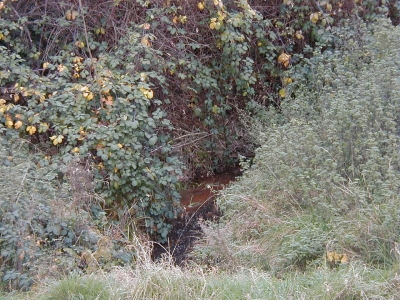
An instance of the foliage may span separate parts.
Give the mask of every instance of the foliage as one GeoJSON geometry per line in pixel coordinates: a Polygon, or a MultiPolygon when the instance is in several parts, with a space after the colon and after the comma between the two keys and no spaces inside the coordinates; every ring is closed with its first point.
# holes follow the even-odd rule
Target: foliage
{"type": "MultiPolygon", "coordinates": [[[[86,1],[83,7],[81,2],[60,4],[56,1],[49,1],[39,4],[32,1],[2,1],[2,44],[11,50],[11,55],[20,55],[26,65],[37,74],[47,75],[44,66],[48,63],[55,66],[65,65],[75,78],[88,78],[89,97],[101,98],[99,88],[90,86],[96,79],[96,69],[90,70],[94,60],[105,54],[118,60],[129,56],[117,56],[115,50],[120,40],[130,35],[134,26],[138,39],[148,52],[153,49],[160,51],[158,59],[150,59],[147,68],[164,77],[163,92],[159,89],[156,96],[161,102],[159,107],[168,114],[168,118],[176,129],[172,134],[174,141],[173,149],[189,168],[188,174],[213,172],[234,161],[238,152],[244,155],[251,155],[252,147],[248,140],[248,135],[237,120],[238,108],[254,109],[254,102],[266,105],[273,103],[280,105],[281,97],[276,94],[285,83],[284,71],[299,62],[294,55],[304,53],[305,47],[321,44],[327,46],[335,44],[329,29],[340,20],[355,15],[369,21],[375,20],[378,16],[388,14],[397,22],[399,9],[397,1],[379,1],[375,0],[352,2],[335,0],[322,2],[298,0],[268,3],[264,1],[210,1],[191,2],[176,0],[158,1],[86,1]],[[81,62],[68,62],[69,53],[82,58],[81,62]],[[282,54],[287,58],[282,61],[282,54]]],[[[6,83],[15,84],[15,74],[23,74],[26,79],[26,69],[8,68],[12,72],[6,83]]],[[[49,92],[36,87],[39,97],[49,92]]],[[[100,105],[100,99],[93,99],[100,105]]]]}
{"type": "Polygon", "coordinates": [[[386,20],[382,20],[369,31],[364,24],[356,22],[331,31],[343,44],[335,50],[317,54],[286,75],[295,81],[287,86],[287,95],[279,113],[271,111],[258,114],[262,121],[255,127],[254,137],[261,146],[257,151],[252,165],[237,184],[226,192],[220,203],[225,215],[225,220],[222,225],[207,229],[208,235],[204,246],[199,248],[199,255],[215,263],[264,267],[279,272],[287,268],[306,268],[310,266],[324,264],[326,254],[329,263],[340,261],[345,264],[349,260],[360,259],[369,264],[384,266],[395,263],[399,240],[399,155],[398,118],[400,93],[399,86],[398,49],[399,28],[391,26],[386,20]],[[226,251],[218,252],[216,247],[222,243],[226,251]]]}
{"type": "MultiPolygon", "coordinates": [[[[62,184],[58,182],[59,168],[63,165],[61,161],[54,159],[45,166],[40,166],[40,157],[29,153],[27,141],[15,140],[12,147],[1,146],[0,157],[0,186],[2,193],[0,200],[0,271],[1,281],[5,290],[20,289],[28,289],[34,281],[46,277],[57,277],[67,274],[73,270],[91,273],[99,268],[108,269],[112,266],[132,262],[137,254],[134,243],[122,235],[123,229],[104,218],[106,214],[100,210],[90,213],[88,209],[90,200],[94,204],[98,203],[99,199],[93,199],[93,193],[88,187],[86,196],[81,185],[81,190],[74,190],[66,183],[62,184]],[[90,199],[88,193],[92,195],[90,199]]],[[[82,182],[85,178],[77,173],[82,167],[76,164],[69,174],[82,182]]],[[[6,141],[1,139],[2,145],[6,141]]]]}
{"type": "MultiPolygon", "coordinates": [[[[155,94],[165,92],[165,78],[161,75],[160,53],[140,42],[141,35],[133,29],[122,39],[112,55],[104,53],[97,58],[84,58],[68,51],[61,50],[57,56],[50,57],[50,62],[43,63],[42,76],[28,70],[19,56],[12,56],[5,64],[10,73],[25,73],[25,77],[18,77],[9,99],[2,99],[2,112],[3,132],[10,136],[16,136],[10,129],[18,130],[19,136],[29,139],[40,147],[46,150],[43,158],[49,159],[54,155],[61,155],[64,162],[70,161],[76,156],[93,157],[95,175],[98,190],[103,191],[108,204],[125,206],[135,212],[137,218],[146,217],[144,224],[149,232],[158,235],[160,239],[165,239],[169,229],[167,220],[174,218],[177,211],[178,194],[175,190],[175,184],[180,173],[180,167],[176,157],[170,155],[171,149],[166,131],[169,127],[169,122],[165,118],[165,113],[158,107],[161,103],[155,94]],[[153,90],[158,83],[158,91],[153,90]]],[[[6,83],[10,80],[6,77],[2,83],[6,83]]],[[[3,54],[7,53],[7,49],[2,48],[3,54]]]]}
{"type": "MultiPolygon", "coordinates": [[[[329,51],[341,47],[341,41],[332,30],[332,26],[352,15],[370,22],[382,15],[391,15],[393,22],[398,22],[398,4],[394,1],[361,1],[357,3],[334,0],[321,2],[298,0],[267,4],[263,1],[208,1],[195,2],[175,0],[161,1],[93,1],[60,3],[52,0],[42,2],[5,0],[0,3],[0,133],[6,148],[11,149],[15,141],[23,139],[35,154],[34,164],[43,168],[39,173],[51,168],[60,180],[71,177],[72,199],[82,202],[83,207],[100,227],[106,224],[126,226],[124,236],[132,237],[131,224],[146,230],[160,241],[166,241],[171,222],[179,211],[177,181],[183,179],[182,164],[188,166],[187,178],[217,171],[236,161],[239,154],[250,156],[255,146],[246,128],[237,122],[242,109],[253,115],[261,113],[259,107],[280,106],[282,101],[291,97],[290,83],[309,72],[309,66],[300,61],[312,57],[314,46],[329,51]],[[95,189],[105,202],[92,201],[91,194],[95,189]],[[80,184],[78,173],[87,180],[80,184]]],[[[289,252],[284,255],[288,263],[314,258],[321,253],[322,238],[330,229],[321,229],[317,226],[326,219],[310,217],[316,229],[304,238],[290,237],[284,242],[289,252]],[[311,252],[299,253],[305,244],[311,252]]],[[[4,205],[8,224],[4,229],[9,252],[5,253],[7,268],[17,268],[18,283],[23,281],[19,256],[22,252],[16,245],[13,233],[20,237],[32,236],[29,226],[22,232],[6,227],[15,225],[11,212],[21,210],[22,199],[14,208],[11,192],[4,205]]],[[[77,217],[55,219],[48,210],[41,232],[34,234],[44,240],[62,238],[64,243],[75,245],[76,231],[66,229],[74,226],[77,217]]],[[[353,160],[368,170],[370,161],[380,161],[381,142],[377,152],[353,149],[351,139],[337,155],[350,153],[339,167],[339,183],[347,181],[349,172],[355,172],[353,160]]],[[[367,173],[360,171],[352,176],[364,183],[371,195],[385,199],[386,194],[378,195],[377,186],[386,180],[377,173],[380,169],[367,173]]],[[[295,176],[302,175],[301,166],[286,180],[296,182],[296,189],[305,190],[299,197],[311,196],[301,206],[317,201],[313,195],[315,187],[309,187],[307,181],[295,180],[295,176]]],[[[297,102],[286,101],[294,106],[313,105],[308,98],[296,95],[297,102]]],[[[357,67],[360,61],[371,60],[370,54],[354,58],[349,64],[357,67]]],[[[38,196],[33,202],[49,206],[54,199],[38,196]]],[[[305,138],[318,143],[320,137],[310,129],[305,138]]],[[[375,141],[361,134],[369,148],[375,141]]],[[[97,244],[97,262],[104,249],[97,244]]],[[[300,230],[295,223],[287,225],[290,230],[300,230]]],[[[85,259],[89,266],[96,264],[88,255],[85,259]]],[[[319,153],[316,149],[304,147],[313,155],[319,153]]],[[[382,229],[378,226],[375,230],[379,238],[382,229]]],[[[282,209],[290,208],[292,204],[283,204],[282,209]]],[[[380,214],[377,207],[370,215],[380,214]]],[[[366,126],[362,119],[357,126],[366,126]]],[[[304,165],[317,163],[305,160],[304,165]]]]}

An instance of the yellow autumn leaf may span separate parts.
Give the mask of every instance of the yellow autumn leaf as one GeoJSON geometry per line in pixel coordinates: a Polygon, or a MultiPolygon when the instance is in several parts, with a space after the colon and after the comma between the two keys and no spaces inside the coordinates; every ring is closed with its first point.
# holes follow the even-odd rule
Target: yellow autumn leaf
{"type": "Polygon", "coordinates": [[[143,23],[145,24],[142,24],[138,27],[140,28],[144,28],[142,29],[146,30],[150,29],[151,25],[148,23],[143,23]]]}
{"type": "Polygon", "coordinates": [[[18,129],[23,125],[22,121],[18,121],[14,124],[14,128],[17,129],[18,129]]]}
{"type": "Polygon", "coordinates": [[[331,252],[329,250],[326,254],[326,257],[329,262],[335,261],[334,260],[334,256],[335,252],[331,252]]]}
{"type": "Polygon", "coordinates": [[[6,102],[6,100],[4,99],[0,99],[0,105],[4,105],[6,102]]]}
{"type": "Polygon", "coordinates": [[[154,94],[155,93],[151,90],[152,89],[148,90],[144,88],[140,88],[140,90],[144,95],[146,98],[151,99],[153,98],[154,94]]]}
{"type": "Polygon", "coordinates": [[[57,68],[58,71],[61,72],[69,70],[64,66],[64,65],[60,64],[57,68]]]}
{"type": "Polygon", "coordinates": [[[199,2],[197,5],[198,9],[200,10],[204,10],[205,7],[204,2],[199,2]]]}
{"type": "Polygon", "coordinates": [[[147,93],[146,97],[149,99],[152,99],[154,95],[154,92],[151,90],[150,89],[147,93]]]}
{"type": "Polygon", "coordinates": [[[283,85],[285,85],[285,86],[293,82],[292,78],[288,77],[284,77],[282,81],[283,81],[283,85]]]}
{"type": "Polygon", "coordinates": [[[284,90],[283,88],[279,90],[279,94],[281,98],[283,98],[287,95],[286,94],[285,88],[284,90]]]}
{"type": "Polygon", "coordinates": [[[120,149],[123,148],[123,145],[120,143],[117,144],[117,145],[120,149]]]}
{"type": "Polygon", "coordinates": [[[72,149],[71,152],[74,153],[79,153],[79,147],[76,147],[72,149]]]}
{"type": "Polygon", "coordinates": [[[215,114],[217,114],[219,111],[219,109],[217,105],[214,105],[212,108],[212,112],[215,114]]]}
{"type": "Polygon", "coordinates": [[[172,20],[173,23],[176,24],[177,24],[177,23],[179,20],[178,16],[174,16],[174,18],[172,20]]]}
{"type": "Polygon", "coordinates": [[[179,16],[179,19],[182,24],[184,24],[187,20],[187,16],[179,16]]]}
{"type": "Polygon", "coordinates": [[[92,100],[94,98],[94,94],[91,92],[87,95],[86,99],[88,100],[92,100]]]}
{"type": "Polygon", "coordinates": [[[334,252],[334,258],[333,256],[334,260],[335,261],[340,261],[341,259],[341,255],[338,253],[334,252]]]}
{"type": "Polygon", "coordinates": [[[82,49],[83,48],[85,47],[85,43],[82,41],[77,41],[76,43],[75,41],[75,46],[77,46],[77,47],[82,49]]]}
{"type": "Polygon", "coordinates": [[[27,132],[31,135],[33,135],[36,131],[37,130],[35,126],[31,125],[32,126],[28,126],[26,129],[27,132]]]}
{"type": "Polygon", "coordinates": [[[341,259],[340,262],[343,263],[341,264],[348,263],[349,260],[347,254],[343,254],[341,259]]]}
{"type": "Polygon", "coordinates": [[[288,67],[288,66],[290,62],[290,58],[291,56],[283,52],[284,53],[281,53],[278,57],[278,62],[282,64],[286,67],[288,67]]]}
{"type": "Polygon", "coordinates": [[[53,145],[57,145],[61,143],[62,143],[62,141],[64,137],[65,136],[59,135],[58,136],[56,135],[53,136],[49,138],[52,140],[53,145]]]}
{"type": "Polygon", "coordinates": [[[211,21],[210,26],[209,24],[210,29],[215,29],[216,23],[215,21],[211,21]]]}
{"type": "Polygon", "coordinates": [[[300,31],[296,31],[295,37],[300,40],[303,39],[304,39],[304,37],[301,30],[300,31]]]}
{"type": "Polygon", "coordinates": [[[20,96],[18,94],[14,94],[13,100],[15,101],[13,102],[18,102],[20,100],[20,96]]]}
{"type": "Polygon", "coordinates": [[[148,38],[148,35],[145,35],[141,40],[141,44],[145,46],[150,47],[151,45],[151,44],[148,38]]]}
{"type": "Polygon", "coordinates": [[[222,24],[218,21],[217,20],[216,18],[211,18],[210,23],[209,25],[210,29],[216,29],[216,30],[220,29],[221,25],[222,24]]]}
{"type": "Polygon", "coordinates": [[[13,127],[14,124],[11,118],[9,117],[7,117],[5,123],[5,125],[9,128],[13,127]]]}
{"type": "Polygon", "coordinates": [[[320,13],[318,12],[311,14],[310,17],[310,21],[315,24],[316,24],[319,18],[320,13]]]}

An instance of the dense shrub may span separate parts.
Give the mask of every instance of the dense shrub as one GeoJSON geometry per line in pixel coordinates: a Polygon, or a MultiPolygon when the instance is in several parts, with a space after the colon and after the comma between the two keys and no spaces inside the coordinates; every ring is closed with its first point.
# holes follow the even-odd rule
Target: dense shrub
{"type": "Polygon", "coordinates": [[[99,207],[101,199],[93,192],[91,173],[81,162],[75,162],[66,166],[59,160],[53,159],[51,163],[41,166],[42,161],[39,155],[34,155],[32,149],[28,150],[28,142],[15,139],[12,147],[4,147],[5,140],[0,138],[0,188],[2,192],[0,199],[0,281],[5,290],[20,289],[27,289],[36,281],[46,277],[58,278],[72,271],[90,273],[100,268],[109,269],[113,266],[133,262],[137,257],[137,247],[135,247],[135,233],[129,237],[124,234],[127,225],[134,230],[135,224],[114,223],[105,219],[105,213],[99,207]],[[70,184],[59,182],[60,167],[67,169],[70,184]]]}
{"type": "Polygon", "coordinates": [[[260,266],[277,270],[288,267],[305,267],[310,264],[321,264],[325,259],[332,266],[352,260],[360,259],[367,263],[383,266],[393,263],[399,239],[399,151],[398,121],[400,93],[399,52],[398,42],[400,35],[399,27],[390,26],[386,20],[381,20],[378,24],[369,29],[359,21],[331,31],[344,44],[335,50],[317,54],[296,70],[286,75],[295,81],[286,87],[286,96],[280,112],[271,111],[259,114],[261,121],[253,134],[260,145],[252,165],[246,172],[241,180],[225,193],[219,202],[225,214],[225,222],[215,229],[207,229],[209,242],[199,250],[203,256],[226,263],[260,266]],[[226,251],[217,253],[215,237],[219,245],[224,244],[226,251]]]}

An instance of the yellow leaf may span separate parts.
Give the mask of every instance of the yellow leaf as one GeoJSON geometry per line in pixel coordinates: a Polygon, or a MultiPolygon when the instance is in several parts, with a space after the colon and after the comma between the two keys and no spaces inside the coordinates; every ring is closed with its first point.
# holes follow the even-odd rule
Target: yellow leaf
{"type": "Polygon", "coordinates": [[[334,260],[336,261],[340,261],[341,259],[341,255],[338,253],[334,252],[334,260]]]}
{"type": "Polygon", "coordinates": [[[145,35],[141,40],[141,44],[145,46],[150,47],[151,45],[151,44],[149,40],[147,35],[145,35]]]}
{"type": "Polygon", "coordinates": [[[36,131],[37,130],[35,126],[31,125],[33,126],[28,126],[26,129],[26,131],[28,131],[30,135],[33,135],[36,131]]]}
{"type": "Polygon", "coordinates": [[[149,99],[152,99],[154,95],[153,91],[151,90],[149,90],[146,97],[149,99]]]}
{"type": "Polygon", "coordinates": [[[326,257],[329,262],[335,261],[334,260],[334,253],[336,252],[332,252],[328,251],[326,254],[326,257]]]}
{"type": "Polygon", "coordinates": [[[80,148],[76,147],[72,149],[71,152],[74,153],[79,153],[79,149],[80,148]]]}
{"type": "Polygon", "coordinates": [[[72,11],[71,10],[67,10],[65,14],[65,18],[70,21],[71,19],[72,21],[72,11]]]}
{"type": "Polygon", "coordinates": [[[203,2],[199,2],[197,5],[198,9],[200,10],[204,10],[205,7],[203,2]]]}
{"type": "Polygon", "coordinates": [[[18,102],[20,100],[20,96],[18,94],[14,94],[14,98],[13,96],[14,100],[14,102],[18,102]]]}
{"type": "Polygon", "coordinates": [[[212,112],[215,114],[217,114],[219,111],[219,109],[217,105],[214,105],[212,108],[212,112]]]}
{"type": "Polygon", "coordinates": [[[286,96],[286,92],[285,89],[280,89],[279,92],[280,97],[283,98],[286,96]]]}
{"type": "Polygon", "coordinates": [[[58,71],[61,72],[69,70],[64,66],[64,65],[60,64],[57,68],[58,71]]]}
{"type": "Polygon", "coordinates": [[[180,16],[179,19],[182,24],[184,24],[187,20],[187,16],[180,16]]]}
{"type": "Polygon", "coordinates": [[[17,121],[14,125],[15,130],[16,129],[19,129],[23,124],[21,121],[17,121]]]}
{"type": "Polygon", "coordinates": [[[291,56],[283,52],[283,53],[279,55],[278,60],[278,62],[282,64],[286,67],[288,67],[288,66],[290,62],[290,58],[291,56]]]}
{"type": "Polygon", "coordinates": [[[283,81],[283,85],[285,86],[288,85],[288,84],[293,82],[292,79],[293,78],[288,77],[284,77],[282,81],[283,81]]]}
{"type": "Polygon", "coordinates": [[[76,43],[75,41],[75,46],[77,46],[77,47],[82,49],[83,48],[85,47],[85,43],[82,41],[77,41],[76,43]]]}
{"type": "Polygon", "coordinates": [[[56,135],[49,138],[52,140],[53,145],[56,145],[62,143],[62,141],[64,137],[65,136],[60,135],[56,136],[56,135]]]}
{"type": "Polygon", "coordinates": [[[0,105],[4,105],[6,102],[6,100],[4,99],[0,99],[0,105]]]}
{"type": "Polygon", "coordinates": [[[314,13],[310,15],[310,20],[312,23],[316,24],[319,18],[319,14],[321,14],[317,12],[315,13],[314,13]]]}
{"type": "Polygon", "coordinates": [[[342,265],[344,263],[348,263],[349,260],[347,254],[343,254],[341,260],[342,265]]]}
{"type": "Polygon", "coordinates": [[[146,30],[150,29],[151,25],[149,23],[145,23],[141,25],[138,27],[142,28],[146,30]]]}
{"type": "Polygon", "coordinates": [[[174,19],[173,17],[172,21],[175,25],[178,21],[180,19],[176,16],[174,16],[174,19]]]}
{"type": "Polygon", "coordinates": [[[116,145],[120,148],[123,148],[123,145],[119,143],[116,145]]]}
{"type": "Polygon", "coordinates": [[[5,125],[9,128],[13,127],[14,124],[11,118],[7,117],[6,120],[5,125]]]}
{"type": "Polygon", "coordinates": [[[305,38],[304,37],[302,34],[302,31],[296,31],[295,37],[300,40],[305,38]]]}
{"type": "Polygon", "coordinates": [[[86,99],[87,97],[87,100],[92,100],[94,98],[94,94],[91,92],[87,95],[86,99]]]}

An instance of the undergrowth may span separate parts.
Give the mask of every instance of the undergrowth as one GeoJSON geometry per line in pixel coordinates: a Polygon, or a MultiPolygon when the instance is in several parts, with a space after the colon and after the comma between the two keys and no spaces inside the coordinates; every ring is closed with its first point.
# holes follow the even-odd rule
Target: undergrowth
{"type": "Polygon", "coordinates": [[[395,269],[385,271],[369,268],[359,263],[352,263],[347,266],[336,269],[322,268],[303,273],[293,272],[281,278],[277,278],[268,273],[258,271],[254,269],[245,269],[237,270],[233,273],[221,272],[214,270],[205,271],[200,268],[182,269],[166,263],[160,264],[149,263],[135,269],[129,268],[116,268],[110,273],[78,277],[74,275],[57,282],[48,282],[39,290],[23,295],[10,296],[1,299],[38,299],[42,300],[59,299],[83,299],[87,300],[96,299],[183,299],[327,299],[395,299],[399,297],[399,288],[400,280],[395,269]]]}
{"type": "Polygon", "coordinates": [[[252,164],[238,183],[226,190],[219,203],[224,215],[222,224],[205,227],[206,236],[204,242],[197,249],[197,256],[200,261],[226,268],[239,266],[258,267],[279,274],[292,270],[305,270],[325,265],[335,268],[353,261],[359,260],[371,266],[390,267],[397,262],[398,256],[400,203],[399,194],[399,153],[398,120],[400,93],[399,46],[400,30],[384,21],[370,28],[359,22],[346,24],[346,31],[334,28],[331,32],[344,42],[341,47],[318,53],[287,76],[294,81],[285,88],[286,97],[280,112],[260,110],[258,123],[254,125],[253,136],[260,145],[252,164]],[[351,34],[352,30],[360,34],[351,34]]]}

